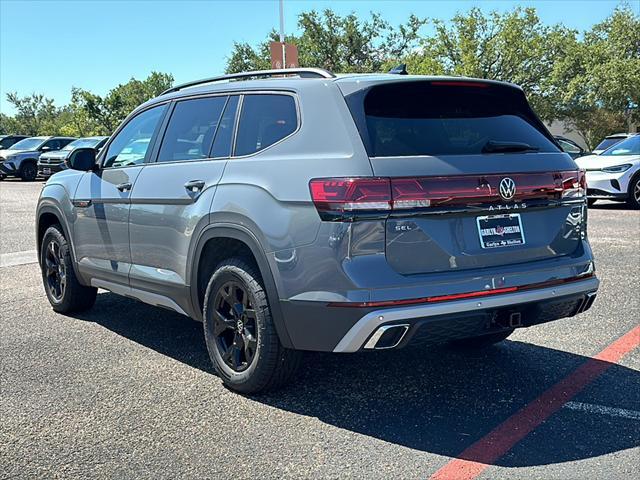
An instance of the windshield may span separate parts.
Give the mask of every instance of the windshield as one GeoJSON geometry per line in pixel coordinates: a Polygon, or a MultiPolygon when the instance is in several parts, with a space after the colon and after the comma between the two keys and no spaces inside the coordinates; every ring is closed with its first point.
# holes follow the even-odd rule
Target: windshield
{"type": "Polygon", "coordinates": [[[103,139],[99,138],[81,138],[70,143],[65,146],[62,150],[69,151],[73,150],[77,148],[87,148],[85,147],[93,148],[103,139]]]}
{"type": "Polygon", "coordinates": [[[512,88],[482,84],[468,84],[452,82],[405,82],[373,87],[364,100],[364,111],[370,154],[375,157],[439,155],[476,155],[492,153],[542,152],[559,152],[557,147],[534,116],[521,93],[512,88]]]}
{"type": "Polygon", "coordinates": [[[593,150],[605,150],[619,142],[625,139],[621,137],[616,137],[614,138],[606,138],[596,146],[597,147],[593,150]]]}
{"type": "Polygon", "coordinates": [[[601,156],[612,156],[635,155],[640,155],[640,136],[635,136],[627,139],[616,144],[601,154],[601,156]]]}
{"type": "Polygon", "coordinates": [[[11,146],[11,150],[35,150],[39,148],[46,140],[46,138],[36,137],[32,137],[20,141],[11,146]]]}

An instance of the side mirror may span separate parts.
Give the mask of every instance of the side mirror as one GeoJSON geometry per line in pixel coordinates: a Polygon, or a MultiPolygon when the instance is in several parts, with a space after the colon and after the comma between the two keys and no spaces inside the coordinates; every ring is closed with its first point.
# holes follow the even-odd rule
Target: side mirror
{"type": "Polygon", "coordinates": [[[74,170],[85,171],[90,171],[94,169],[96,164],[96,151],[92,148],[79,148],[74,150],[66,160],[66,163],[68,167],[74,170]]]}
{"type": "Polygon", "coordinates": [[[51,151],[51,147],[49,146],[44,146],[42,147],[41,147],[40,151],[45,152],[51,151]]]}

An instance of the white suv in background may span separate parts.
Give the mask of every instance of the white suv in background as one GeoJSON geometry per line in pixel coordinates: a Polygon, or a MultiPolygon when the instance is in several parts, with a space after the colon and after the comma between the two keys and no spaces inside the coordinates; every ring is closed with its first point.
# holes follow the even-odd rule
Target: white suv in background
{"type": "Polygon", "coordinates": [[[589,204],[591,205],[599,199],[604,199],[618,201],[626,201],[632,208],[640,208],[640,135],[634,135],[612,146],[600,154],[586,156],[576,159],[578,166],[586,171],[589,204]]]}

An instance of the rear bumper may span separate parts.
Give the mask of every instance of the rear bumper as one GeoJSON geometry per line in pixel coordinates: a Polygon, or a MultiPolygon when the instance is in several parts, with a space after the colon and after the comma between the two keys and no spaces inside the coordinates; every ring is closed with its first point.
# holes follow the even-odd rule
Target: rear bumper
{"type": "Polygon", "coordinates": [[[288,331],[296,349],[341,352],[355,352],[363,349],[401,347],[411,343],[435,344],[454,339],[481,335],[511,328],[525,327],[575,315],[588,309],[592,304],[599,285],[598,278],[593,277],[556,286],[461,300],[427,303],[403,307],[367,308],[332,307],[316,302],[283,302],[283,310],[288,331]],[[388,327],[398,327],[395,333],[388,327]],[[391,335],[385,334],[386,329],[391,335]]]}

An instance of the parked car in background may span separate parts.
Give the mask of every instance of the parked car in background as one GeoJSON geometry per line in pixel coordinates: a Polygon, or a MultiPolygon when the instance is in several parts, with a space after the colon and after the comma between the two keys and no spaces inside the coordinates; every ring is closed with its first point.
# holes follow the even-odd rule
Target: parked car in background
{"type": "Polygon", "coordinates": [[[42,177],[47,178],[57,172],[67,168],[65,161],[74,150],[78,148],[92,148],[99,150],[105,144],[109,137],[105,136],[95,136],[93,137],[86,137],[80,138],[69,143],[60,150],[48,152],[41,154],[37,163],[38,173],[42,177]]]}
{"type": "Polygon", "coordinates": [[[43,153],[60,150],[76,138],[70,137],[38,136],[24,139],[14,144],[8,149],[0,151],[0,172],[5,176],[14,176],[19,177],[23,180],[34,180],[37,176],[37,163],[39,156],[43,153]]]}
{"type": "Polygon", "coordinates": [[[598,155],[617,143],[618,143],[636,134],[632,133],[616,133],[618,134],[613,134],[606,137],[600,142],[592,152],[593,154],[598,155]]]}
{"type": "Polygon", "coordinates": [[[604,199],[618,201],[626,201],[632,208],[640,208],[640,135],[634,135],[612,146],[599,155],[589,155],[576,160],[577,165],[586,171],[589,204],[591,205],[599,199],[604,199]]]}
{"type": "Polygon", "coordinates": [[[564,152],[569,154],[574,160],[578,158],[587,154],[587,152],[582,147],[572,140],[565,137],[556,135],[554,137],[564,152]]]}
{"type": "Polygon", "coordinates": [[[4,150],[9,148],[13,145],[19,141],[29,137],[26,135],[0,135],[0,150],[4,150]]]}
{"type": "Polygon", "coordinates": [[[384,74],[340,76],[318,69],[289,69],[228,75],[174,87],[136,109],[115,132],[97,157],[94,149],[76,149],[68,159],[69,169],[57,174],[43,187],[36,212],[37,245],[45,292],[55,312],[70,313],[92,307],[99,287],[204,321],[204,336],[213,365],[226,385],[245,394],[279,386],[291,378],[300,364],[300,350],[352,352],[451,342],[461,347],[480,348],[505,340],[514,330],[576,315],[590,308],[599,289],[588,239],[584,175],[561,149],[530,107],[521,88],[511,84],[481,79],[384,74]]]}

